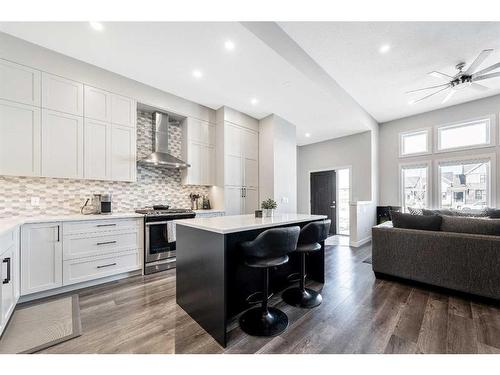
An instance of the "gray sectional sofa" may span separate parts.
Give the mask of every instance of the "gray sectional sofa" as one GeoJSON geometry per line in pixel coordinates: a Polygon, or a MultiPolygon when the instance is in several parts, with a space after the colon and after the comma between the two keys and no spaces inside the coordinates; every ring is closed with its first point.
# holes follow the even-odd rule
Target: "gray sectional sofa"
{"type": "MultiPolygon", "coordinates": [[[[450,231],[438,230],[422,230],[398,228],[394,228],[391,221],[372,228],[372,262],[373,270],[378,278],[388,275],[489,298],[500,300],[500,235],[496,235],[488,229],[486,234],[456,233],[464,231],[464,220],[454,220],[442,215],[443,219],[442,229],[450,231]]],[[[469,218],[466,220],[482,220],[473,222],[481,233],[484,229],[484,219],[469,218]]]]}

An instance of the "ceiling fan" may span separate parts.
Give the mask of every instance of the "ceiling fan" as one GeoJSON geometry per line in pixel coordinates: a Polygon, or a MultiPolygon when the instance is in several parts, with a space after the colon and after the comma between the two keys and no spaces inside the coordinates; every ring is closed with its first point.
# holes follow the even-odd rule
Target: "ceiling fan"
{"type": "Polygon", "coordinates": [[[453,76],[443,73],[435,71],[427,73],[432,76],[447,81],[446,83],[410,91],[406,92],[408,94],[435,89],[437,90],[418,99],[410,101],[410,104],[414,104],[424,100],[446,90],[449,90],[442,103],[446,103],[455,93],[457,91],[466,88],[471,88],[480,91],[487,91],[489,88],[475,82],[497,77],[500,77],[500,72],[488,73],[500,68],[500,62],[492,65],[479,71],[476,71],[483,62],[493,51],[493,49],[486,49],[481,52],[468,68],[464,71],[466,63],[462,62],[456,65],[457,73],[453,76]]]}

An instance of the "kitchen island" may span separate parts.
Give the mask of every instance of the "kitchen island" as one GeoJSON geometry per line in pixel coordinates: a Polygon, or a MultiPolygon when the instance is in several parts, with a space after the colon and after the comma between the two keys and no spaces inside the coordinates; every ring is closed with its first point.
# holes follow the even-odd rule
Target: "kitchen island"
{"type": "MultiPolygon", "coordinates": [[[[261,270],[245,266],[240,246],[240,242],[252,240],[265,230],[276,227],[298,226],[302,227],[308,223],[325,219],[324,215],[288,214],[278,214],[269,218],[256,218],[252,215],[241,215],[205,218],[183,219],[176,222],[177,251],[176,286],[176,299],[178,304],[220,344],[225,347],[227,343],[227,327],[229,321],[243,311],[251,307],[250,302],[262,288],[262,277],[261,270]]],[[[270,292],[278,293],[290,286],[290,276],[299,272],[299,254],[291,253],[289,263],[271,270],[270,285],[270,292]]],[[[324,283],[324,243],[322,249],[307,258],[306,265],[309,279],[324,283]]]]}

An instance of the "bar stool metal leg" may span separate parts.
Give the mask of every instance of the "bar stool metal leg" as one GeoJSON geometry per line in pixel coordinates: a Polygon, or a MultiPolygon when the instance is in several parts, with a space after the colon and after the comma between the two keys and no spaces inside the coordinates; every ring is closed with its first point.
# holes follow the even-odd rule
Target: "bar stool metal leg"
{"type": "Polygon", "coordinates": [[[312,308],[317,306],[321,304],[322,300],[321,294],[311,289],[305,287],[306,271],[305,259],[306,253],[300,253],[300,274],[299,287],[293,287],[288,289],[283,292],[282,297],[285,302],[290,305],[298,307],[307,308],[312,308]]]}
{"type": "Polygon", "coordinates": [[[268,307],[269,283],[269,268],[264,268],[263,287],[263,298],[261,307],[256,307],[246,311],[240,318],[240,325],[243,331],[254,336],[274,336],[283,332],[288,326],[288,318],[286,314],[277,308],[272,307],[268,307]]]}

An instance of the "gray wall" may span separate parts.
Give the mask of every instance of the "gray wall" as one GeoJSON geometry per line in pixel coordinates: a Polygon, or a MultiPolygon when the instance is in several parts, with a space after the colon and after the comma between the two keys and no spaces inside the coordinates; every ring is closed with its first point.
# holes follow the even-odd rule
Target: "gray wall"
{"type": "MultiPolygon", "coordinates": [[[[499,146],[456,152],[451,152],[443,154],[435,154],[418,157],[406,158],[399,158],[399,133],[416,129],[426,128],[488,115],[495,115],[496,120],[497,144],[498,142],[498,113],[500,109],[500,95],[499,95],[449,107],[381,124],[379,130],[379,201],[381,205],[398,205],[400,200],[399,191],[399,167],[400,163],[429,160],[433,161],[443,158],[447,159],[453,157],[468,156],[466,155],[496,153],[498,161],[500,154],[499,146]]],[[[496,203],[500,202],[500,174],[498,170],[499,164],[497,161],[496,180],[496,203]]]]}
{"type": "Polygon", "coordinates": [[[308,213],[310,210],[310,172],[316,171],[336,169],[346,167],[351,167],[351,197],[352,201],[372,201],[372,131],[367,131],[362,133],[330,140],[309,145],[297,147],[297,207],[299,213],[308,213]]]}

